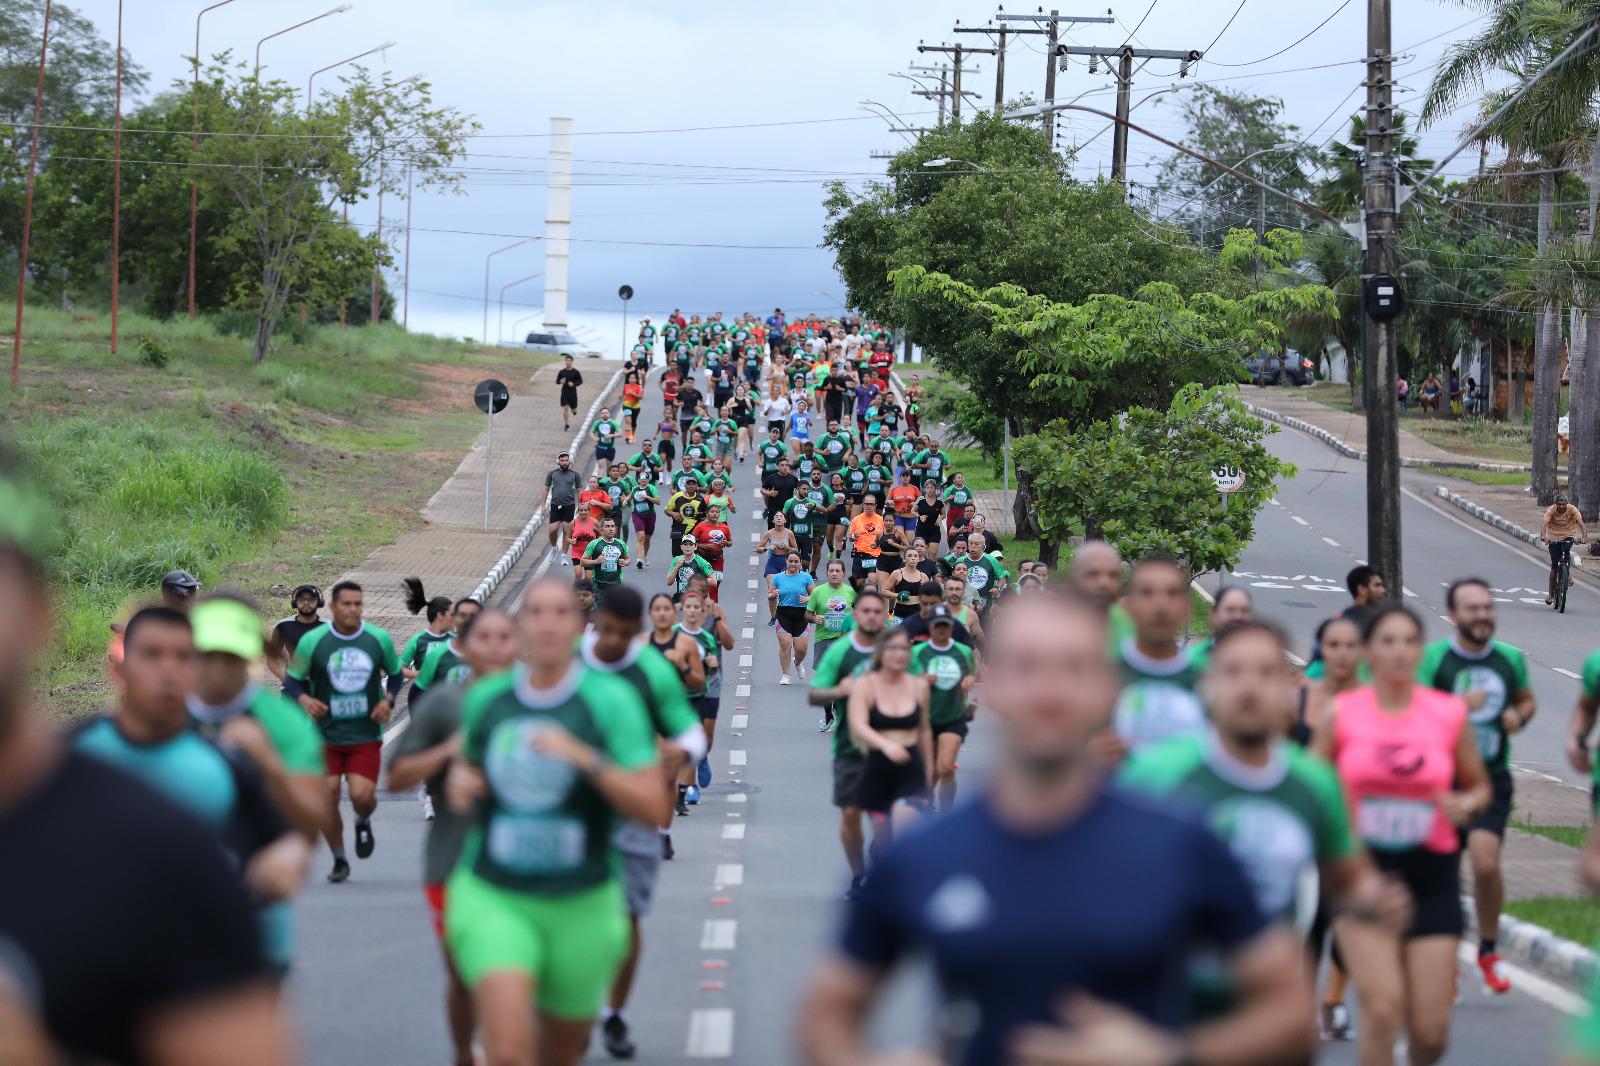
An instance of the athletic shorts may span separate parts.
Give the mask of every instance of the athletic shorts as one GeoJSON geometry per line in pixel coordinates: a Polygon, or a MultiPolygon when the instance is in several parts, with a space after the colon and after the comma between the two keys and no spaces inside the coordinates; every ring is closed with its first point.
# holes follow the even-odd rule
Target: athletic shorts
{"type": "Polygon", "coordinates": [[[564,387],[561,392],[559,402],[561,407],[575,410],[579,403],[577,389],[567,388],[564,387]]]}
{"type": "Polygon", "coordinates": [[[567,503],[569,504],[552,505],[549,510],[549,522],[554,523],[564,523],[574,521],[576,503],[567,503]]]}
{"type": "Polygon", "coordinates": [[[832,801],[834,806],[841,809],[861,807],[860,793],[866,766],[866,756],[857,753],[835,756],[833,763],[832,801]]]}
{"type": "Polygon", "coordinates": [[[779,627],[793,637],[801,637],[805,635],[809,624],[807,618],[806,608],[802,606],[778,606],[777,611],[777,620],[779,627]]]}
{"type": "Polygon", "coordinates": [[[613,835],[613,845],[620,858],[620,870],[629,914],[635,917],[642,917],[649,913],[662,861],[659,834],[654,826],[626,820],[620,824],[613,835]]]}
{"type": "Polygon", "coordinates": [[[876,572],[879,568],[879,558],[874,556],[866,556],[858,554],[853,554],[852,573],[855,580],[864,581],[869,574],[876,572]]]}
{"type": "Polygon", "coordinates": [[[1399,851],[1369,850],[1375,865],[1380,871],[1397,875],[1412,895],[1414,906],[1413,921],[1403,938],[1412,939],[1430,936],[1460,937],[1465,925],[1460,901],[1459,860],[1457,852],[1441,853],[1419,847],[1399,851]]]}
{"type": "Polygon", "coordinates": [[[714,695],[703,695],[692,699],[697,712],[703,720],[715,720],[718,716],[720,709],[721,693],[714,695]]]}
{"type": "Polygon", "coordinates": [[[763,575],[769,577],[778,573],[784,572],[786,568],[786,556],[774,553],[770,553],[765,564],[763,575]]]}
{"type": "Polygon", "coordinates": [[[844,634],[824,639],[819,635],[822,631],[819,623],[818,630],[818,636],[813,643],[813,665],[820,664],[821,659],[833,645],[833,642],[844,634]]]}
{"type": "Polygon", "coordinates": [[[444,927],[444,918],[446,902],[446,885],[442,883],[423,885],[424,896],[428,907],[436,935],[442,940],[445,936],[444,927]]]}
{"type": "Polygon", "coordinates": [[[801,556],[802,562],[809,567],[813,542],[813,538],[808,536],[801,536],[796,534],[796,543],[797,549],[801,556]]]}
{"type": "Polygon", "coordinates": [[[492,885],[462,865],[450,879],[446,896],[446,935],[448,947],[466,986],[474,989],[487,974],[510,971],[532,976],[539,1009],[565,1020],[584,1021],[594,1018],[628,949],[630,935],[621,884],[613,878],[591,888],[555,896],[519,892],[492,885]]]}
{"type": "Polygon", "coordinates": [[[967,737],[969,732],[969,724],[965,719],[942,723],[932,723],[931,731],[936,741],[940,735],[947,734],[955,735],[963,739],[967,737]]]}
{"type": "Polygon", "coordinates": [[[647,512],[632,512],[632,525],[634,530],[653,536],[655,532],[657,513],[653,510],[647,512]]]}
{"type": "Polygon", "coordinates": [[[615,459],[615,446],[614,445],[596,445],[596,458],[611,461],[615,459]]]}
{"type": "Polygon", "coordinates": [[[1512,808],[1514,786],[1512,776],[1508,773],[1496,773],[1491,775],[1492,797],[1488,807],[1468,821],[1464,828],[1465,833],[1481,830],[1490,832],[1503,840],[1512,808]]]}
{"type": "Polygon", "coordinates": [[[916,519],[914,515],[908,516],[904,516],[896,514],[893,518],[894,523],[897,528],[914,533],[916,528],[916,519]]]}
{"type": "Polygon", "coordinates": [[[778,430],[781,434],[785,433],[787,429],[787,420],[769,420],[767,423],[767,429],[769,433],[774,429],[778,430]]]}
{"type": "Polygon", "coordinates": [[[360,743],[339,745],[324,744],[326,775],[330,777],[356,776],[375,783],[380,777],[382,743],[379,739],[360,743]]]}
{"type": "Polygon", "coordinates": [[[906,802],[914,807],[926,808],[930,801],[926,777],[926,768],[919,751],[912,750],[910,759],[905,763],[896,763],[879,751],[868,752],[858,795],[862,809],[879,814],[887,814],[896,802],[906,802]]]}

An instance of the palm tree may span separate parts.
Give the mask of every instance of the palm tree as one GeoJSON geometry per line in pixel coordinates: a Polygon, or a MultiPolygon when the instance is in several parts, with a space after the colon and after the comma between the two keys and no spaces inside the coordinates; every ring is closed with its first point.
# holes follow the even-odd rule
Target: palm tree
{"type": "MultiPolygon", "coordinates": [[[[1425,99],[1421,117],[1424,124],[1437,120],[1483,89],[1488,77],[1503,74],[1519,80],[1513,88],[1486,95],[1481,106],[1487,116],[1515,97],[1515,103],[1484,132],[1505,146],[1510,159],[1530,161],[1539,169],[1538,252],[1542,258],[1548,249],[1555,210],[1555,168],[1565,164],[1573,132],[1587,126],[1600,83],[1600,50],[1589,49],[1578,52],[1536,83],[1529,85],[1530,76],[1544,69],[1600,16],[1600,0],[1492,0],[1489,23],[1476,37],[1453,44],[1436,72],[1425,99]]],[[[1548,300],[1540,305],[1536,329],[1532,489],[1541,503],[1550,503],[1556,490],[1557,425],[1560,394],[1561,325],[1558,306],[1548,300]]]]}

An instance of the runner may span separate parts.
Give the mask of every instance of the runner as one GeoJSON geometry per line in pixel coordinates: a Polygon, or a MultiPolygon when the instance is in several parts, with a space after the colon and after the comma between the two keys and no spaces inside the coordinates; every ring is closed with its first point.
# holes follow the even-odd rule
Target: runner
{"type": "Polygon", "coordinates": [[[413,685],[414,703],[435,687],[445,682],[463,680],[469,677],[466,660],[458,643],[467,623],[483,610],[476,600],[468,599],[459,600],[455,608],[456,630],[449,640],[433,643],[423,660],[413,685]]]}
{"type": "Polygon", "coordinates": [[[1106,787],[1089,747],[1110,716],[1118,684],[1102,621],[1085,607],[1044,595],[1025,598],[1002,618],[985,671],[985,704],[1002,728],[1000,759],[983,799],[944,815],[937,830],[910,835],[881,854],[858,902],[848,911],[839,947],[814,975],[799,1014],[805,1061],[821,1066],[870,1061],[865,1034],[873,1003],[902,956],[926,951],[940,977],[942,1041],[932,1061],[965,1064],[1287,1062],[1307,1059],[1313,1050],[1308,975],[1296,937],[1259,914],[1244,874],[1223,844],[1202,826],[1106,787]],[[1238,985],[1238,1001],[1224,1017],[1190,1026],[1184,967],[1200,944],[1212,949],[1238,985]]]}
{"type": "MultiPolygon", "coordinates": [[[[916,646],[931,639],[931,622],[935,607],[944,604],[944,590],[942,582],[934,577],[923,582],[918,591],[918,612],[900,623],[916,646]]],[[[951,623],[950,639],[976,652],[976,639],[956,617],[954,610],[947,607],[951,623]]]]}
{"type": "Polygon", "coordinates": [[[824,707],[823,729],[836,728],[832,744],[833,766],[832,802],[840,811],[840,841],[852,876],[844,898],[852,901],[859,897],[865,881],[865,842],[862,822],[863,810],[860,792],[866,757],[852,739],[845,706],[858,673],[865,668],[887,623],[887,602],[876,591],[866,590],[856,595],[846,639],[833,641],[816,665],[808,695],[810,705],[824,707]]]}
{"type": "MultiPolygon", "coordinates": [[[[880,591],[891,597],[892,611],[896,626],[919,614],[921,591],[925,576],[921,570],[922,550],[914,545],[904,550],[902,566],[890,571],[880,570],[880,591]]],[[[880,564],[886,567],[888,562],[881,555],[880,564]]]]}
{"type": "Polygon", "coordinates": [[[627,460],[629,468],[636,473],[636,480],[643,484],[653,484],[659,481],[661,473],[668,465],[668,458],[656,451],[653,439],[646,438],[639,442],[640,450],[627,460]]]}
{"type": "MultiPolygon", "coordinates": [[[[973,648],[955,640],[956,620],[946,605],[937,603],[930,606],[925,617],[929,639],[914,645],[909,672],[929,679],[931,701],[929,707],[933,763],[932,776],[939,810],[950,811],[957,794],[956,775],[958,757],[974,713],[969,698],[978,670],[978,660],[973,648]]],[[[908,640],[912,639],[911,630],[900,627],[908,640]]],[[[938,592],[935,585],[931,594],[937,598],[938,592]]]]}
{"type": "Polygon", "coordinates": [[[1462,697],[1468,709],[1468,720],[1489,775],[1493,798],[1487,808],[1463,827],[1472,874],[1479,938],[1478,965],[1485,987],[1494,994],[1505,994],[1511,987],[1497,952],[1499,921],[1505,897],[1501,857],[1505,833],[1514,802],[1514,787],[1510,767],[1510,736],[1525,729],[1537,713],[1523,652],[1494,639],[1496,624],[1495,600],[1487,583],[1475,577],[1454,582],[1447,590],[1447,611],[1457,630],[1454,637],[1432,642],[1425,648],[1417,677],[1427,686],[1462,697]]]}
{"type": "Polygon", "coordinates": [[[942,539],[941,521],[947,506],[944,500],[939,497],[937,483],[931,480],[923,482],[923,492],[915,504],[915,535],[928,543],[930,553],[936,553],[942,539]]]}
{"type": "Polygon", "coordinates": [[[792,472],[789,459],[783,458],[777,462],[775,471],[763,477],[760,490],[764,503],[764,512],[766,521],[770,526],[775,515],[782,512],[785,505],[794,497],[796,489],[802,482],[792,472]]]}
{"type": "Polygon", "coordinates": [[[803,680],[805,676],[805,660],[810,620],[807,608],[814,582],[813,576],[804,570],[804,553],[798,549],[788,553],[785,570],[768,578],[769,589],[767,599],[777,621],[776,632],[780,670],[779,686],[791,685],[791,668],[803,680]]]}
{"type": "Polygon", "coordinates": [[[624,436],[625,441],[630,444],[634,443],[637,435],[638,420],[643,401],[644,389],[641,376],[638,372],[630,372],[625,377],[622,393],[622,404],[626,424],[624,436]]]}
{"type": "Polygon", "coordinates": [[[1094,539],[1085,541],[1074,554],[1068,574],[1068,585],[1076,593],[1105,613],[1112,649],[1119,649],[1128,638],[1134,636],[1134,624],[1120,601],[1124,590],[1123,560],[1119,552],[1106,541],[1094,539]]]}
{"type": "Polygon", "coordinates": [[[669,497],[666,507],[666,512],[672,522],[671,534],[674,543],[681,544],[684,540],[694,540],[692,531],[704,517],[706,505],[701,493],[701,481],[696,471],[680,471],[676,476],[677,484],[682,486],[669,497]]]}
{"type": "Polygon", "coordinates": [[[404,681],[396,651],[387,632],[363,621],[363,589],[348,579],[330,589],[331,621],[302,638],[286,676],[285,691],[316,721],[323,738],[330,812],[324,831],[334,861],[327,880],[336,884],[348,880],[351,870],[345,855],[343,822],[339,809],[341,781],[347,786],[355,815],[355,844],[357,858],[369,858],[376,844],[370,821],[377,804],[376,786],[381,758],[383,726],[389,721],[393,700],[404,681]]]}
{"type": "Polygon", "coordinates": [[[789,417],[794,407],[784,387],[781,377],[775,374],[770,382],[768,396],[760,403],[760,414],[765,423],[769,437],[774,430],[781,436],[787,431],[789,417]]]}
{"type": "Polygon", "coordinates": [[[1246,587],[1239,585],[1225,585],[1218,588],[1213,599],[1209,615],[1210,635],[1200,641],[1191,641],[1187,648],[1188,654],[1198,668],[1203,672],[1209,664],[1210,654],[1217,635],[1230,626],[1253,621],[1253,603],[1251,595],[1246,587]]]}
{"type": "Polygon", "coordinates": [[[969,536],[967,553],[962,559],[967,565],[968,572],[967,577],[969,602],[975,603],[981,617],[986,617],[990,607],[1005,585],[1005,574],[1002,566],[995,558],[985,552],[981,538],[974,532],[969,536]]]}
{"type": "Polygon", "coordinates": [[[548,534],[550,547],[558,550],[561,536],[570,537],[570,529],[575,513],[580,483],[578,472],[571,467],[571,452],[564,451],[558,454],[557,467],[548,472],[545,479],[546,491],[540,505],[548,515],[548,534]]]}
{"type": "Polygon", "coordinates": [[[470,995],[443,940],[446,884],[459,859],[472,819],[454,813],[445,797],[445,782],[450,762],[459,749],[462,712],[471,678],[496,675],[514,666],[519,652],[515,622],[503,612],[491,607],[461,623],[456,640],[436,646],[424,668],[441,677],[410,712],[410,725],[398,740],[388,771],[387,787],[394,792],[424,786],[438,813],[428,830],[423,853],[422,887],[446,970],[445,1012],[456,1066],[473,1066],[474,1013],[470,995]],[[456,662],[439,671],[439,663],[447,656],[456,662]]]}
{"type": "Polygon", "coordinates": [[[709,579],[714,577],[714,570],[708,561],[697,554],[698,542],[692,533],[685,533],[679,541],[679,554],[673,561],[666,575],[667,583],[675,588],[674,601],[680,603],[687,592],[690,580],[697,572],[709,579]]]}
{"type": "Polygon", "coordinates": [[[472,990],[489,1062],[574,1066],[583,1054],[595,1016],[628,947],[623,890],[613,871],[612,834],[619,816],[659,823],[667,813],[648,714],[630,684],[575,662],[572,650],[584,626],[570,587],[546,578],[528,586],[516,619],[526,664],[474,684],[464,704],[462,750],[449,771],[446,790],[458,812],[478,811],[445,895],[447,944],[465,983],[472,990]]]}
{"type": "Polygon", "coordinates": [[[1411,1062],[1431,1066],[1445,1054],[1455,988],[1456,952],[1463,925],[1458,882],[1458,824],[1465,824],[1489,806],[1492,790],[1461,699],[1415,682],[1421,658],[1423,628],[1419,617],[1401,604],[1382,606],[1367,622],[1363,635],[1375,683],[1337,697],[1334,716],[1314,738],[1313,748],[1337,766],[1356,829],[1380,870],[1399,879],[1411,893],[1415,912],[1409,929],[1400,936],[1341,916],[1335,919],[1335,934],[1358,993],[1362,1025],[1357,1038],[1361,1066],[1392,1063],[1395,1040],[1404,1032],[1411,1062]]]}
{"type": "Polygon", "coordinates": [[[853,564],[852,583],[859,591],[869,575],[875,573],[882,552],[881,541],[886,528],[884,520],[877,512],[878,500],[873,494],[865,494],[862,499],[863,512],[851,519],[846,533],[851,543],[853,564]]]}
{"type": "MultiPolygon", "coordinates": [[[[645,606],[640,596],[630,589],[613,587],[600,598],[594,632],[583,639],[582,652],[586,667],[617,676],[630,683],[649,713],[661,760],[659,786],[670,796],[681,767],[697,762],[705,750],[705,737],[696,713],[689,705],[677,666],[640,637],[645,606]]],[[[609,992],[608,1003],[601,1012],[601,1031],[606,1050],[613,1058],[632,1059],[637,1051],[622,1012],[629,998],[642,946],[640,922],[649,912],[665,851],[670,848],[670,837],[665,826],[629,819],[618,826],[612,842],[620,857],[630,925],[629,950],[609,992]]]]}
{"type": "Polygon", "coordinates": [[[581,562],[589,546],[599,534],[601,529],[599,521],[595,518],[592,507],[584,506],[570,526],[569,553],[562,561],[564,565],[574,567],[574,582],[585,580],[581,562]]]}
{"type": "MultiPolygon", "coordinates": [[[[403,677],[414,682],[422,662],[432,645],[448,641],[454,634],[454,605],[448,597],[427,597],[421,579],[417,577],[402,578],[402,587],[405,591],[405,605],[408,612],[413,615],[426,611],[426,628],[414,634],[406,643],[400,655],[403,677]]],[[[414,686],[406,706],[417,693],[414,686]]]]}
{"type": "Polygon", "coordinates": [[[724,520],[722,508],[715,504],[707,503],[704,519],[695,525],[692,532],[700,552],[713,569],[717,579],[710,588],[712,600],[717,601],[723,574],[724,555],[732,540],[731,530],[724,520]]]}
{"type": "Polygon", "coordinates": [[[720,668],[722,653],[733,649],[733,638],[722,611],[707,595],[707,587],[714,583],[713,575],[703,574],[697,577],[692,575],[680,602],[682,617],[678,629],[695,640],[701,647],[701,662],[705,672],[705,686],[702,692],[688,694],[702,721],[706,740],[706,750],[695,767],[685,767],[693,773],[696,787],[690,789],[688,799],[689,803],[699,803],[699,790],[709,786],[712,776],[709,760],[709,752],[714,743],[714,733],[721,702],[723,673],[720,668]]]}
{"type": "Polygon", "coordinates": [[[1116,735],[1129,753],[1144,746],[1203,729],[1207,716],[1195,689],[1201,672],[1175,641],[1189,612],[1188,580],[1181,568],[1169,560],[1153,558],[1139,561],[1131,570],[1125,602],[1134,626],[1134,635],[1124,639],[1116,651],[1124,686],[1116,704],[1114,723],[1116,735]]]}
{"type": "Polygon", "coordinates": [[[559,400],[565,431],[570,432],[572,418],[577,417],[579,400],[577,388],[583,384],[582,373],[575,368],[573,356],[568,355],[564,357],[564,367],[556,374],[556,382],[559,388],[559,400]]]}
{"type": "Polygon", "coordinates": [[[265,649],[265,664],[282,685],[285,673],[300,639],[307,633],[321,625],[322,621],[318,613],[325,604],[319,588],[311,584],[302,584],[293,591],[290,602],[295,614],[275,624],[270,632],[265,649]]]}
{"type": "Polygon", "coordinates": [[[966,601],[966,592],[967,586],[965,577],[957,577],[953,574],[943,580],[944,601],[959,625],[972,635],[975,650],[984,647],[984,628],[977,612],[966,601]]]}
{"type": "Polygon", "coordinates": [[[859,794],[862,806],[881,829],[874,835],[879,849],[928,810],[932,796],[934,750],[929,715],[929,685],[911,673],[911,641],[895,627],[878,635],[869,667],[856,679],[847,702],[848,725],[855,743],[867,753],[859,794]]]}
{"type": "Polygon", "coordinates": [[[589,573],[594,584],[596,595],[602,595],[608,587],[622,583],[623,573],[630,558],[626,539],[617,537],[617,519],[608,517],[602,522],[601,535],[589,544],[581,559],[581,567],[589,573]]]}
{"type": "Polygon", "coordinates": [[[661,500],[652,477],[646,477],[642,471],[640,478],[634,481],[628,495],[632,526],[635,532],[637,541],[637,569],[643,570],[648,556],[652,537],[655,532],[657,513],[661,500]]]}
{"type": "Polygon", "coordinates": [[[594,443],[596,458],[601,477],[608,476],[611,461],[615,458],[616,438],[622,434],[622,426],[611,417],[609,407],[602,407],[596,420],[589,429],[589,436],[594,443]]]}
{"type": "Polygon", "coordinates": [[[902,472],[896,485],[889,490],[888,496],[893,512],[894,525],[908,533],[915,533],[917,525],[917,514],[916,505],[922,495],[912,483],[910,472],[902,472]]]}

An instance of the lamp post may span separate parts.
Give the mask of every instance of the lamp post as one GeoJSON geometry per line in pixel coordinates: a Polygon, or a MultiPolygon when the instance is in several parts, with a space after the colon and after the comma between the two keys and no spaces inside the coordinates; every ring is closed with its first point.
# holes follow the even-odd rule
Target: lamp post
{"type": "MultiPolygon", "coordinates": [[[[188,272],[188,314],[192,320],[196,315],[197,203],[197,181],[191,178],[190,191],[190,230],[188,272]]],[[[197,150],[199,138],[198,80],[201,62],[200,49],[200,36],[201,20],[205,13],[233,2],[235,0],[221,0],[203,8],[197,13],[195,25],[195,45],[192,93],[193,129],[191,140],[191,156],[197,150]]]]}
{"type": "Polygon", "coordinates": [[[111,293],[110,352],[114,355],[118,353],[119,335],[119,287],[121,172],[122,117],[121,110],[121,97],[123,74],[123,0],[117,0],[117,36],[116,75],[114,112],[113,165],[111,267],[111,293]]]}
{"type": "Polygon", "coordinates": [[[16,308],[11,375],[11,385],[14,391],[19,386],[20,368],[20,353],[23,331],[23,319],[29,245],[31,234],[31,217],[42,116],[42,98],[44,86],[49,35],[49,22],[52,11],[52,0],[46,0],[36,94],[21,245],[19,256],[19,278],[16,308]]]}
{"type": "Polygon", "coordinates": [[[482,335],[483,343],[487,346],[487,323],[489,300],[491,263],[494,257],[527,244],[542,240],[542,237],[531,237],[513,243],[492,251],[486,255],[484,275],[483,314],[482,335]]]}
{"type": "Polygon", "coordinates": [[[256,42],[255,51],[254,74],[255,79],[259,82],[259,72],[261,68],[261,46],[266,41],[281,36],[297,29],[337,14],[348,12],[353,7],[348,2],[316,16],[304,20],[267,35],[256,42]]]}
{"type": "Polygon", "coordinates": [[[508,283],[501,287],[499,298],[499,313],[497,329],[497,340],[503,341],[505,337],[504,328],[504,312],[506,291],[516,286],[543,276],[543,272],[537,272],[508,283]]]}
{"type": "Polygon", "coordinates": [[[309,114],[312,108],[314,80],[320,74],[357,61],[371,55],[395,46],[396,42],[391,40],[368,50],[313,71],[308,78],[307,93],[307,114],[309,114]]]}

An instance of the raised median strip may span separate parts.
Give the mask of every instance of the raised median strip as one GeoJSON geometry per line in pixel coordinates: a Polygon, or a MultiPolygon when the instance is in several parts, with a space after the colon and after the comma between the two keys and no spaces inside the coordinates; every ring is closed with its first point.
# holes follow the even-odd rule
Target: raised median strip
{"type": "MultiPolygon", "coordinates": [[[[1574,992],[1586,994],[1596,979],[1598,959],[1595,952],[1533,923],[1502,915],[1497,943],[1502,956],[1509,961],[1574,992]]],[[[1475,936],[1476,912],[1474,900],[1469,894],[1462,894],[1462,902],[1467,932],[1464,942],[1475,936]]]]}
{"type": "MultiPolygon", "coordinates": [[[[1294,429],[1313,437],[1346,457],[1365,462],[1367,453],[1353,448],[1329,431],[1298,418],[1285,415],[1272,409],[1241,401],[1249,413],[1258,418],[1294,429]]],[[[1521,464],[1498,463],[1486,461],[1421,459],[1401,456],[1401,466],[1422,469],[1440,469],[1477,470],[1502,473],[1529,472],[1532,467],[1521,464]]]]}
{"type": "Polygon", "coordinates": [[[1463,511],[1514,538],[1539,547],[1541,543],[1538,535],[1482,506],[1473,502],[1443,486],[1437,486],[1435,490],[1436,494],[1463,511]]]}

